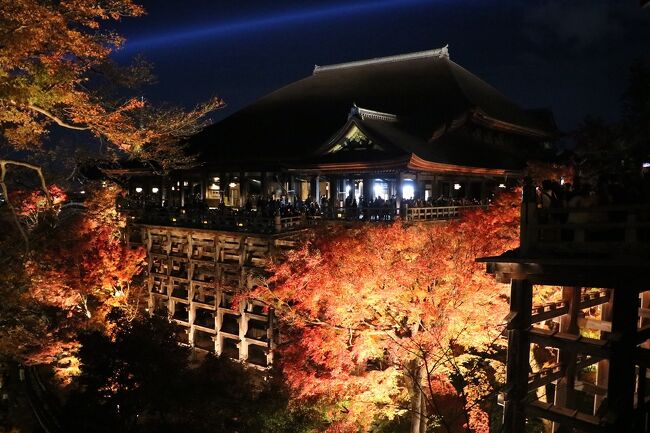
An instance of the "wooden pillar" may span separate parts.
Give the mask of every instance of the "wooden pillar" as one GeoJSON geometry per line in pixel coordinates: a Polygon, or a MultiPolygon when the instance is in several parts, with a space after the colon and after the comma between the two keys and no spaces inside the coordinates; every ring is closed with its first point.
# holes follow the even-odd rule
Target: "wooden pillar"
{"type": "MultiPolygon", "coordinates": [[[[576,353],[573,351],[559,350],[558,357],[558,361],[562,366],[564,370],[564,377],[557,380],[554,405],[557,406],[572,409],[576,408],[575,395],[576,365],[576,353]]],[[[579,307],[581,292],[581,287],[562,287],[562,298],[564,302],[568,307],[568,312],[560,318],[560,332],[576,335],[579,335],[578,319],[579,307]]],[[[553,432],[568,433],[572,431],[569,427],[563,427],[558,423],[553,423],[553,432]]]]}
{"type": "Polygon", "coordinates": [[[634,397],[636,381],[636,371],[633,357],[636,344],[636,336],[638,319],[639,297],[639,292],[636,288],[619,286],[611,290],[613,299],[612,304],[612,316],[611,355],[609,362],[609,372],[607,397],[608,401],[608,417],[614,421],[614,427],[620,431],[634,431],[634,397]]]}
{"type": "Polygon", "coordinates": [[[535,235],[536,231],[528,228],[536,226],[536,218],[537,210],[535,186],[533,184],[531,178],[526,178],[524,181],[520,220],[520,250],[521,254],[526,254],[531,246],[533,246],[537,243],[535,235]]]}
{"type": "Polygon", "coordinates": [[[288,175],[288,191],[287,196],[290,203],[294,204],[296,203],[297,195],[296,177],[293,175],[288,175]]]}
{"type": "Polygon", "coordinates": [[[398,214],[401,207],[403,191],[402,192],[403,178],[401,171],[397,176],[396,181],[396,207],[398,212],[398,214]]]}
{"type": "Polygon", "coordinates": [[[315,203],[320,204],[320,176],[316,174],[311,180],[310,190],[310,194],[312,197],[312,199],[315,203]]]}
{"type": "MultiPolygon", "coordinates": [[[[606,388],[608,383],[609,363],[609,359],[603,359],[597,363],[596,381],[596,385],[600,387],[606,388]]],[[[601,321],[611,322],[612,305],[613,297],[610,295],[609,301],[601,306],[601,321]]],[[[596,394],[594,400],[594,414],[598,414],[601,412],[600,408],[605,396],[596,394]]],[[[609,338],[609,332],[601,331],[601,339],[605,339],[609,338]]]]}
{"type": "Polygon", "coordinates": [[[363,178],[363,202],[359,204],[361,208],[365,205],[366,209],[363,209],[363,216],[364,220],[369,220],[370,214],[367,208],[370,204],[374,197],[373,196],[374,193],[373,188],[373,177],[370,175],[365,175],[363,178]]]}
{"type": "Polygon", "coordinates": [[[245,172],[241,171],[239,176],[240,180],[240,207],[244,207],[249,197],[249,190],[248,179],[245,172]]]}
{"type": "Polygon", "coordinates": [[[268,196],[268,191],[269,187],[268,182],[268,176],[266,172],[262,170],[261,175],[261,194],[262,198],[267,198],[268,196]]]}
{"type": "Polygon", "coordinates": [[[431,185],[431,189],[432,199],[435,201],[439,196],[440,195],[439,182],[438,176],[434,176],[431,185]]]}
{"type": "Polygon", "coordinates": [[[528,392],[529,359],[530,345],[530,338],[527,330],[531,326],[532,304],[532,284],[527,280],[511,280],[511,289],[510,310],[508,328],[507,370],[506,375],[507,385],[504,402],[504,433],[520,433],[525,431],[526,424],[525,409],[525,399],[528,392]]]}
{"type": "MultiPolygon", "coordinates": [[[[647,395],[647,368],[644,366],[639,366],[638,369],[637,398],[637,407],[644,403],[647,395]]],[[[646,290],[640,294],[640,307],[645,310],[650,309],[650,291],[646,290]]],[[[638,421],[642,431],[648,431],[648,417],[647,411],[640,411],[638,421]]],[[[646,317],[642,317],[639,321],[639,328],[650,325],[650,318],[646,317]]],[[[640,346],[647,349],[650,349],[650,341],[645,341],[640,346]]]]}
{"type": "Polygon", "coordinates": [[[180,195],[180,207],[184,209],[186,201],[185,189],[185,185],[184,181],[182,177],[180,177],[179,183],[180,195]]]}

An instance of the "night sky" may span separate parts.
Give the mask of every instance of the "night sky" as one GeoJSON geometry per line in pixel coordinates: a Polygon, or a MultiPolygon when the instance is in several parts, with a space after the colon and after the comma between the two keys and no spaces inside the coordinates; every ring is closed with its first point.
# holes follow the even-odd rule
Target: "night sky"
{"type": "Polygon", "coordinates": [[[191,106],[214,95],[222,96],[229,105],[215,117],[222,118],[271,91],[310,74],[314,66],[431,49],[449,44],[451,59],[486,80],[516,102],[527,108],[551,107],[561,129],[567,132],[576,127],[587,113],[615,120],[629,67],[635,58],[650,60],[650,8],[640,9],[638,0],[353,0],[263,0],[190,0],[176,1],[148,0],[143,2],[148,16],[124,21],[116,29],[128,38],[126,46],[114,57],[123,62],[138,52],[155,64],[158,83],[144,90],[144,95],[153,101],[191,106]]]}

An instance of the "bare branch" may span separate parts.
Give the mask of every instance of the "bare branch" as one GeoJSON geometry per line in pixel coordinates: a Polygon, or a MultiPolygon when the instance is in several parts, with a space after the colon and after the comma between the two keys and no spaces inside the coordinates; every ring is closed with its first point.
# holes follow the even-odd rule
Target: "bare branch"
{"type": "Polygon", "coordinates": [[[48,206],[52,206],[52,199],[47,187],[45,179],[43,175],[41,167],[26,162],[11,160],[0,160],[0,188],[6,200],[7,206],[12,214],[15,223],[25,243],[26,253],[29,249],[29,239],[21,224],[15,209],[9,197],[8,190],[5,179],[7,172],[7,166],[12,165],[27,168],[36,172],[39,178],[41,185],[41,187],[45,193],[48,206]]]}
{"type": "Polygon", "coordinates": [[[41,114],[47,117],[53,121],[58,125],[67,129],[80,130],[82,131],[91,129],[87,126],[79,126],[70,124],[61,119],[57,116],[47,110],[39,107],[29,103],[26,107],[41,114]]]}

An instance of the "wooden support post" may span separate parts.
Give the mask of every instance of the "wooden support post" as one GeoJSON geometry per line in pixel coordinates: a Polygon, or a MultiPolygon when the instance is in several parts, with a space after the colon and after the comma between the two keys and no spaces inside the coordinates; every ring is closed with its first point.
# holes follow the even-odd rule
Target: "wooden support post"
{"type": "Polygon", "coordinates": [[[401,203],[402,205],[403,193],[402,187],[403,185],[403,175],[400,171],[396,179],[396,203],[397,213],[400,213],[401,203]]]}
{"type": "MultiPolygon", "coordinates": [[[[564,377],[557,381],[556,385],[555,400],[554,405],[574,410],[576,406],[575,397],[576,363],[576,351],[559,350],[558,357],[558,363],[562,365],[565,372],[564,377]]],[[[578,321],[579,306],[581,298],[581,287],[562,287],[562,301],[568,306],[568,310],[566,314],[560,318],[560,332],[577,335],[579,334],[578,321]]],[[[570,428],[561,426],[559,423],[553,423],[553,432],[570,432],[570,428]]]]}
{"type": "Polygon", "coordinates": [[[487,196],[488,194],[487,187],[485,179],[482,179],[480,183],[480,200],[481,204],[486,204],[487,202],[487,196]]]}
{"type": "Polygon", "coordinates": [[[249,181],[244,171],[241,171],[239,176],[240,184],[240,206],[243,207],[245,206],[247,201],[249,197],[249,181]]]}
{"type": "Polygon", "coordinates": [[[526,178],[524,181],[521,213],[520,222],[520,248],[521,254],[525,254],[537,243],[536,234],[531,239],[531,234],[536,232],[535,228],[536,224],[536,199],[535,188],[530,178],[526,178]]]}
{"type": "Polygon", "coordinates": [[[266,199],[268,197],[269,189],[268,180],[268,176],[266,172],[262,170],[261,175],[261,194],[262,198],[266,199]]]}
{"type": "Polygon", "coordinates": [[[310,194],[313,202],[320,204],[320,177],[321,176],[317,175],[312,178],[310,188],[310,194]]]}
{"type": "Polygon", "coordinates": [[[440,194],[439,181],[439,180],[438,176],[434,176],[431,185],[431,189],[432,199],[433,201],[437,200],[440,194]]]}
{"type": "Polygon", "coordinates": [[[634,408],[634,399],[636,380],[636,371],[633,358],[636,344],[636,337],[638,318],[639,291],[631,287],[617,287],[612,290],[612,333],[610,338],[612,347],[612,353],[609,363],[608,391],[607,395],[608,405],[607,417],[617,431],[635,431],[633,414],[634,408]]]}
{"type": "MultiPolygon", "coordinates": [[[[597,363],[596,385],[600,387],[606,387],[608,382],[609,372],[609,359],[603,359],[597,363]]],[[[610,294],[609,302],[601,306],[601,320],[604,321],[611,322],[612,304],[613,298],[610,294]]],[[[601,395],[596,395],[594,401],[594,414],[598,414],[601,405],[605,397],[601,395]]],[[[608,338],[609,332],[601,332],[601,339],[605,339],[608,338]]],[[[610,326],[610,330],[611,332],[611,324],[610,326]]]]}
{"type": "Polygon", "coordinates": [[[511,280],[510,321],[508,325],[507,380],[508,386],[505,393],[504,406],[504,433],[520,433],[525,431],[526,422],[525,409],[525,401],[528,391],[527,385],[529,369],[529,361],[530,341],[527,329],[531,326],[532,303],[532,284],[527,280],[511,280]]]}

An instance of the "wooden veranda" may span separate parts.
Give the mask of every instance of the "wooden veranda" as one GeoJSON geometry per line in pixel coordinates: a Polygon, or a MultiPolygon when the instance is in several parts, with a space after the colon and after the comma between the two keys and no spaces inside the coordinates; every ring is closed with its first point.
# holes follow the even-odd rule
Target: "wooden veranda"
{"type": "Polygon", "coordinates": [[[495,274],[498,280],[511,285],[510,313],[507,318],[507,333],[508,345],[506,386],[504,396],[504,433],[520,433],[525,431],[527,418],[540,418],[551,424],[553,432],[648,432],[647,368],[650,364],[650,285],[648,281],[650,242],[650,207],[631,206],[555,209],[541,209],[537,207],[534,189],[528,185],[523,194],[520,248],[498,257],[483,258],[489,272],[495,274]],[[544,304],[534,304],[535,292],[540,286],[556,286],[560,299],[544,304]],[[556,357],[539,368],[531,357],[532,350],[541,348],[556,357]],[[586,374],[590,366],[596,366],[595,374],[586,374]]]}

